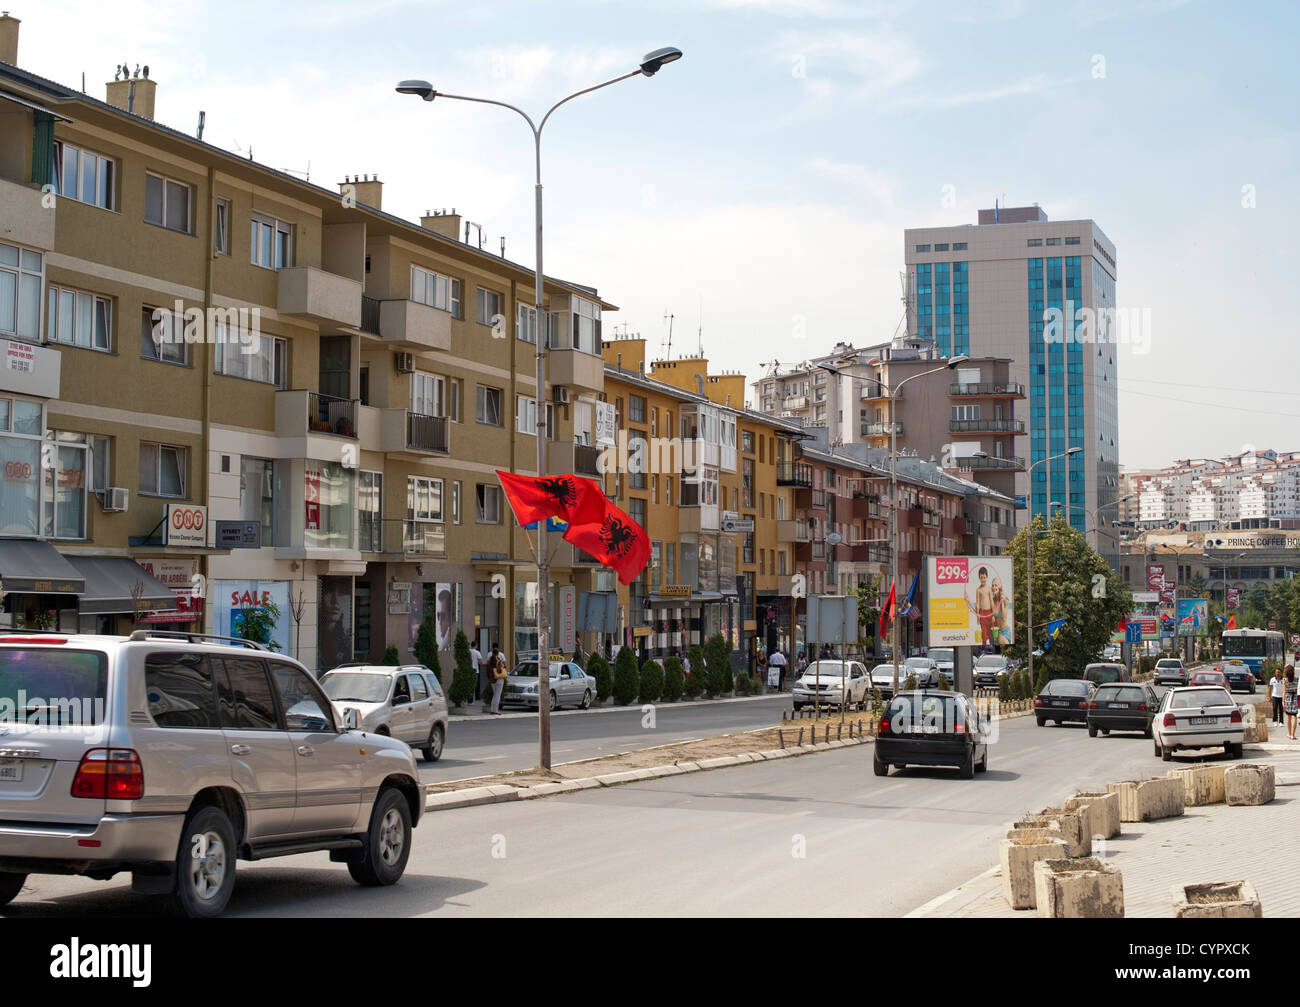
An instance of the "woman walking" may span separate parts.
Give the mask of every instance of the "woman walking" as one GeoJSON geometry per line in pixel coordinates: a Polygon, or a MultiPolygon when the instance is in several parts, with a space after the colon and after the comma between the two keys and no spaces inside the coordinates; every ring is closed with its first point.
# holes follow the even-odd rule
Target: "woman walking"
{"type": "Polygon", "coordinates": [[[1296,740],[1297,718],[1297,683],[1294,666],[1287,666],[1285,676],[1283,707],[1286,719],[1286,726],[1289,739],[1296,740]]]}

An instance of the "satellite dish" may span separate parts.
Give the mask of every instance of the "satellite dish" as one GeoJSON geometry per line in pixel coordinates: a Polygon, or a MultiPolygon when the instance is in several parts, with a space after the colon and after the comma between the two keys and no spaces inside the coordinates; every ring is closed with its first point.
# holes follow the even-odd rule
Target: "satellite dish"
{"type": "Polygon", "coordinates": [[[843,536],[837,532],[832,532],[827,535],[826,542],[829,546],[837,546],[843,542],[843,536]]]}

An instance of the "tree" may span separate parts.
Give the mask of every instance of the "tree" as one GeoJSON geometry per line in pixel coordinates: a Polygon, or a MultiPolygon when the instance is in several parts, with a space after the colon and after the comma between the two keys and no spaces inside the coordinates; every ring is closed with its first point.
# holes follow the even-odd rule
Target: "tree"
{"type": "Polygon", "coordinates": [[[697,698],[703,694],[707,677],[706,663],[703,648],[698,645],[691,646],[688,650],[687,658],[690,664],[690,673],[684,683],[684,694],[689,698],[697,698]]]}
{"type": "Polygon", "coordinates": [[[857,597],[858,613],[858,644],[864,654],[869,650],[874,650],[874,640],[880,617],[880,609],[875,607],[883,575],[867,575],[854,591],[857,597]]]}
{"type": "Polygon", "coordinates": [[[716,633],[706,641],[704,648],[705,663],[707,667],[708,690],[711,697],[718,697],[733,689],[733,673],[731,664],[732,646],[720,633],[716,633]]]}
{"type": "Polygon", "coordinates": [[[1063,516],[1057,514],[1048,525],[1039,515],[1008,546],[1014,565],[1015,641],[1007,653],[1027,660],[1026,535],[1035,534],[1033,553],[1033,598],[1035,647],[1040,648],[1047,642],[1045,624],[1063,617],[1067,622],[1043,655],[1034,659],[1036,673],[1046,667],[1050,678],[1079,678],[1084,667],[1109,643],[1113,629],[1131,611],[1131,590],[1077,530],[1071,528],[1063,516]]]}
{"type": "Polygon", "coordinates": [[[664,689],[663,694],[665,699],[671,702],[675,702],[681,698],[684,692],[685,680],[683,664],[680,658],[673,655],[664,661],[664,689]]]}
{"type": "Polygon", "coordinates": [[[395,644],[388,644],[383,653],[380,664],[386,666],[396,666],[400,664],[400,659],[398,650],[395,644]]]}
{"type": "Polygon", "coordinates": [[[240,638],[263,644],[273,651],[280,651],[280,645],[271,637],[280,615],[279,607],[275,602],[268,598],[259,605],[242,607],[235,625],[235,632],[240,638]]]}
{"type": "Polygon", "coordinates": [[[641,666],[639,685],[639,697],[642,702],[653,703],[660,699],[664,692],[665,678],[664,669],[657,661],[648,660],[641,666]]]}
{"type": "Polygon", "coordinates": [[[429,613],[421,624],[417,634],[414,650],[414,655],[417,662],[431,669],[441,682],[442,678],[433,613],[429,613]]]}
{"type": "Polygon", "coordinates": [[[597,699],[602,702],[612,694],[613,688],[613,676],[608,662],[605,657],[598,652],[594,652],[589,656],[586,671],[595,680],[597,689],[597,699]]]}
{"type": "Polygon", "coordinates": [[[619,651],[615,661],[613,681],[613,696],[620,705],[627,705],[635,701],[640,689],[640,676],[635,653],[631,647],[623,646],[619,651]]]}
{"type": "Polygon", "coordinates": [[[457,632],[454,642],[453,651],[455,662],[452,683],[448,696],[458,706],[472,701],[477,684],[477,676],[472,663],[471,648],[466,634],[462,630],[457,632]]]}

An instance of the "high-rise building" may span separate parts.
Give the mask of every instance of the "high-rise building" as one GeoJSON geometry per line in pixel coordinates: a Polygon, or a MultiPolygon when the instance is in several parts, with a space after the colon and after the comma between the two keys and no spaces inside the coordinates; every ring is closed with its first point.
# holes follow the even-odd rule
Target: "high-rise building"
{"type": "Polygon", "coordinates": [[[1117,342],[1142,336],[1115,306],[1116,258],[1115,247],[1093,220],[1052,221],[1036,206],[980,210],[977,225],[905,229],[905,259],[909,282],[909,334],[933,342],[939,357],[961,354],[1012,359],[1010,380],[1028,386],[1029,458],[1025,472],[1016,474],[1016,492],[1030,515],[1045,515],[1063,507],[1073,527],[1087,534],[1089,541],[1113,562],[1118,553],[1111,508],[1118,498],[1117,342]],[[1075,447],[1084,449],[1072,457],[1051,458],[1075,447]]]}

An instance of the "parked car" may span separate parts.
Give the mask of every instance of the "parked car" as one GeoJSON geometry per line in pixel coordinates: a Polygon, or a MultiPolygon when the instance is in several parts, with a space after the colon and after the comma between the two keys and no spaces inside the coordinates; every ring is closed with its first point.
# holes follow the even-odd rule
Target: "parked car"
{"type": "Polygon", "coordinates": [[[325,673],[319,681],[341,717],[343,708],[354,706],[360,713],[359,730],[396,738],[421,751],[425,761],[433,762],[441,758],[449,726],[448,705],[437,676],[424,665],[391,666],[369,665],[345,665],[325,673]]]}
{"type": "MultiPolygon", "coordinates": [[[[871,669],[869,678],[871,687],[879,691],[883,698],[889,698],[893,695],[894,667],[893,663],[881,663],[871,669]]],[[[906,680],[908,672],[904,664],[899,664],[898,669],[898,684],[900,691],[906,680]]]]}
{"type": "Polygon", "coordinates": [[[1108,645],[1103,649],[1102,658],[1102,662],[1119,662],[1122,658],[1122,647],[1118,644],[1113,643],[1108,645]]]}
{"type": "Polygon", "coordinates": [[[976,660],[973,667],[974,685],[984,687],[997,687],[1000,679],[1010,673],[1008,661],[1004,656],[995,654],[979,656],[976,660]]]}
{"type": "Polygon", "coordinates": [[[900,669],[903,682],[908,675],[915,675],[918,687],[938,687],[940,675],[937,662],[930,657],[913,656],[906,659],[904,663],[904,669],[900,669]]]}
{"type": "Polygon", "coordinates": [[[1114,682],[1101,684],[1094,691],[1089,701],[1086,721],[1090,737],[1096,737],[1098,732],[1108,735],[1112,731],[1138,731],[1148,738],[1152,736],[1151,724],[1159,701],[1151,686],[1143,683],[1114,682]]]}
{"type": "MultiPolygon", "coordinates": [[[[595,679],[587,675],[576,663],[569,661],[552,661],[549,666],[550,676],[549,709],[554,710],[563,706],[575,706],[587,710],[597,694],[595,679]]],[[[538,666],[536,660],[519,663],[510,671],[501,696],[501,706],[516,705],[536,708],[538,704],[538,666]]]]}
{"type": "Polygon", "coordinates": [[[1218,686],[1230,692],[1229,683],[1224,673],[1216,670],[1202,669],[1191,673],[1187,685],[1192,686],[1218,686]]]}
{"type": "Polygon", "coordinates": [[[860,705],[864,708],[871,698],[871,680],[864,665],[859,662],[834,659],[824,659],[812,663],[794,684],[792,692],[794,709],[798,710],[808,705],[821,704],[838,707],[842,705],[860,705]]]}
{"type": "Polygon", "coordinates": [[[1258,684],[1252,669],[1241,660],[1230,659],[1219,662],[1216,668],[1224,677],[1231,692],[1243,691],[1252,694],[1256,693],[1258,684]]]}
{"type": "Polygon", "coordinates": [[[1165,658],[1157,661],[1154,671],[1153,682],[1158,685],[1163,684],[1188,685],[1188,673],[1181,659],[1173,658],[1165,658]]]}
{"type": "Polygon", "coordinates": [[[1088,705],[1095,687],[1092,682],[1085,679],[1054,679],[1049,681],[1035,699],[1035,715],[1039,727],[1052,720],[1061,725],[1067,722],[1086,723],[1088,705]]]}
{"type": "Polygon", "coordinates": [[[955,683],[955,656],[952,648],[930,648],[927,652],[927,656],[935,662],[940,674],[946,677],[950,684],[955,683]]]}
{"type": "Polygon", "coordinates": [[[308,670],[299,662],[248,641],[140,629],[127,637],[0,632],[0,703],[9,704],[23,694],[71,701],[50,717],[8,725],[0,747],[0,906],[17,896],[29,874],[74,874],[104,880],[129,870],[135,892],[166,896],[181,914],[192,917],[220,916],[233,890],[236,861],[328,850],[362,886],[392,885],[402,876],[426,798],[410,747],[395,738],[356,732],[359,710],[349,706],[342,717],[308,670]]]}
{"type": "Polygon", "coordinates": [[[1240,758],[1243,751],[1244,725],[1241,711],[1226,689],[1220,686],[1171,687],[1165,694],[1153,724],[1155,754],[1168,762],[1175,751],[1223,746],[1229,758],[1240,758]]]}
{"type": "Polygon", "coordinates": [[[1111,682],[1125,682],[1129,680],[1128,669],[1121,663],[1093,663],[1086,666],[1082,677],[1096,685],[1111,682]]]}
{"type": "Polygon", "coordinates": [[[887,776],[890,768],[902,769],[909,765],[957,767],[965,780],[988,767],[987,726],[964,695],[950,691],[915,690],[902,692],[892,699],[882,716],[874,745],[873,764],[875,776],[887,776]]]}

